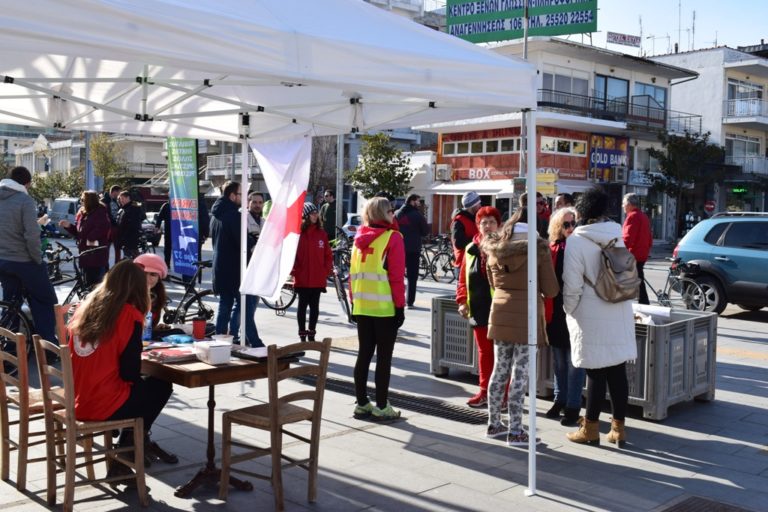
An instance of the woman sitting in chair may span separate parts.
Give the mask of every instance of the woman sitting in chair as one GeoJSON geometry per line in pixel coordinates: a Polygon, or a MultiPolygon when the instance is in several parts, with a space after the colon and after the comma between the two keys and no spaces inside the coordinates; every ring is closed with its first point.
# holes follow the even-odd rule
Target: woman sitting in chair
{"type": "MultiPolygon", "coordinates": [[[[172,390],[172,384],[156,378],[141,376],[142,333],[144,318],[150,307],[150,300],[144,268],[125,259],[116,265],[106,274],[105,279],[88,295],[75,312],[68,326],[75,387],[75,411],[77,419],[91,421],[109,420],[142,417],[144,421],[145,445],[149,444],[149,434],[151,427],[170,397],[172,390]]],[[[122,431],[119,444],[124,446],[133,444],[132,432],[122,431]]],[[[110,475],[123,474],[130,469],[122,465],[110,467],[110,475]]]]}

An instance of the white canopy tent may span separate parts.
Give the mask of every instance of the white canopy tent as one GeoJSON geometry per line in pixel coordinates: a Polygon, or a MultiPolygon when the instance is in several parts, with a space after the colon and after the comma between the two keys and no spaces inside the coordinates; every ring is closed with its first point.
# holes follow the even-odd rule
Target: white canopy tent
{"type": "MultiPolygon", "coordinates": [[[[536,108],[536,68],[520,60],[499,55],[356,0],[50,0],[29,0],[22,2],[5,2],[0,20],[0,123],[82,130],[226,140],[263,139],[303,134],[321,135],[419,125],[536,108]]],[[[532,449],[532,467],[529,492],[535,493],[535,453],[532,449]]],[[[528,163],[529,175],[535,176],[533,161],[528,163]]],[[[535,438],[535,413],[530,427],[535,438]]],[[[244,171],[243,188],[248,187],[244,171]]]]}

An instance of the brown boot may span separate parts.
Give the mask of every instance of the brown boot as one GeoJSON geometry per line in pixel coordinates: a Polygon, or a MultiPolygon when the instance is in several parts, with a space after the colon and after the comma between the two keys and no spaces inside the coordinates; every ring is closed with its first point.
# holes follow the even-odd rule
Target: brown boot
{"type": "Polygon", "coordinates": [[[600,441],[599,434],[599,420],[592,421],[582,417],[579,420],[580,427],[577,431],[566,434],[568,439],[573,442],[582,444],[599,445],[600,441]]]}
{"type": "Polygon", "coordinates": [[[606,439],[609,443],[613,443],[617,444],[620,448],[624,446],[626,442],[625,424],[624,420],[620,420],[612,419],[610,432],[607,434],[606,439]]]}

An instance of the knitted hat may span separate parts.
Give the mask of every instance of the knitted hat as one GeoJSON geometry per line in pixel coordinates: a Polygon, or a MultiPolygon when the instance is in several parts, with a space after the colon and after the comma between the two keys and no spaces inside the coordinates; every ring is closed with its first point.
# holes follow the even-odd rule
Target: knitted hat
{"type": "Polygon", "coordinates": [[[138,265],[142,266],[146,273],[157,273],[162,280],[168,275],[168,268],[163,259],[159,255],[147,253],[148,254],[142,254],[134,259],[133,262],[138,265]]]}
{"type": "Polygon", "coordinates": [[[302,215],[303,218],[307,218],[311,213],[317,213],[318,211],[317,207],[313,203],[309,202],[305,202],[303,206],[302,215]]]}
{"type": "Polygon", "coordinates": [[[473,191],[469,191],[462,196],[462,206],[465,208],[470,208],[480,203],[481,199],[477,193],[473,191]]]}

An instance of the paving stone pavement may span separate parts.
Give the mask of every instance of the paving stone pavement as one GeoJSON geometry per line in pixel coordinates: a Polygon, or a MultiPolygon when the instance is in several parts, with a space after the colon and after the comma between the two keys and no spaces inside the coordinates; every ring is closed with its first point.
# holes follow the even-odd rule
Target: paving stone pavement
{"type": "MultiPolygon", "coordinates": [[[[353,419],[353,396],[327,391],[323,417],[318,501],[312,505],[306,501],[306,472],[296,467],[285,472],[286,510],[379,511],[435,510],[444,511],[516,510],[521,511],[660,511],[688,496],[699,496],[757,511],[768,510],[768,328],[768,310],[750,313],[729,307],[718,321],[716,400],[671,406],[667,419],[657,422],[644,420],[640,409],[632,407],[627,421],[628,445],[624,450],[604,442],[598,447],[575,445],[564,439],[570,429],[542,416],[552,403],[543,399],[536,399],[538,435],[543,439],[536,452],[536,494],[530,497],[529,459],[527,449],[509,448],[503,441],[484,438],[485,425],[472,425],[404,410],[403,420],[385,425],[353,419]]],[[[177,465],[154,464],[146,470],[151,499],[149,510],[273,510],[273,497],[268,482],[254,481],[253,492],[231,491],[226,502],[219,500],[215,488],[200,488],[188,500],[174,497],[174,488],[193,476],[205,461],[207,389],[175,387],[172,398],[153,429],[152,438],[181,459],[177,465]]],[[[391,388],[402,393],[435,398],[461,406],[476,390],[476,378],[469,374],[453,371],[444,379],[430,375],[431,298],[451,292],[452,286],[420,281],[417,309],[406,310],[406,320],[395,348],[391,388]]],[[[329,376],[350,381],[355,360],[354,328],[344,322],[332,289],[322,296],[318,336],[345,339],[332,351],[329,376]]],[[[0,509],[8,511],[45,510],[45,464],[29,465],[29,491],[22,493],[14,490],[16,455],[11,456],[11,482],[0,482],[0,509]]],[[[216,443],[219,450],[220,414],[225,411],[266,401],[265,381],[217,386],[216,391],[216,443]]],[[[96,511],[138,509],[135,492],[85,487],[77,489],[75,510],[96,511]]],[[[266,343],[288,344],[296,339],[295,308],[283,318],[260,306],[255,320],[266,343]]],[[[653,260],[646,269],[652,281],[664,279],[665,262],[653,260]]],[[[262,433],[235,430],[235,436],[267,441],[262,433]]],[[[251,463],[251,468],[269,471],[268,459],[251,463]]],[[[602,415],[601,432],[608,433],[609,409],[602,415]]],[[[286,449],[298,453],[296,445],[287,441],[286,449]]]]}

